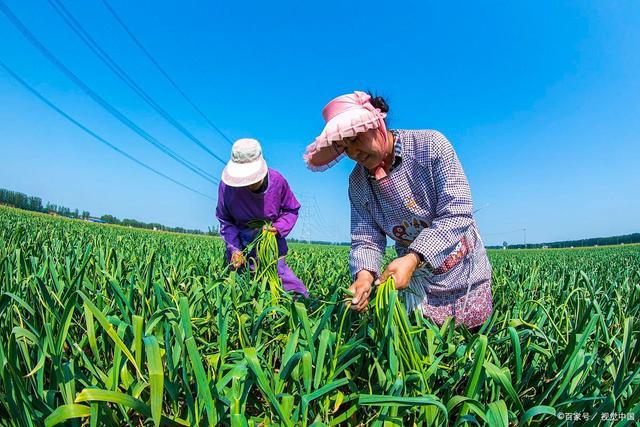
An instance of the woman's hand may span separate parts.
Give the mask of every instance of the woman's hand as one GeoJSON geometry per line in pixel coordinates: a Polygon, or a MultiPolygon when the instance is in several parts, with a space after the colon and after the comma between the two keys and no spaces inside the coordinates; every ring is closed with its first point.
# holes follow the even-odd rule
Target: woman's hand
{"type": "Polygon", "coordinates": [[[272,226],[268,227],[265,225],[263,225],[262,229],[263,231],[267,231],[275,235],[276,233],[277,235],[277,230],[276,228],[272,226]]]}
{"type": "Polygon", "coordinates": [[[231,262],[234,268],[238,268],[244,264],[245,263],[245,259],[243,253],[240,251],[234,251],[231,256],[231,262]]]}
{"type": "Polygon", "coordinates": [[[368,306],[369,298],[372,288],[372,284],[374,280],[374,275],[370,272],[366,270],[362,270],[356,274],[356,279],[348,289],[354,295],[351,301],[351,309],[352,309],[358,312],[363,312],[367,310],[368,306]]]}
{"type": "Polygon", "coordinates": [[[384,282],[391,276],[393,276],[395,283],[395,288],[399,290],[407,288],[409,286],[411,278],[420,261],[419,255],[414,252],[409,252],[407,255],[397,258],[390,263],[380,277],[376,280],[375,284],[377,285],[384,282]]]}

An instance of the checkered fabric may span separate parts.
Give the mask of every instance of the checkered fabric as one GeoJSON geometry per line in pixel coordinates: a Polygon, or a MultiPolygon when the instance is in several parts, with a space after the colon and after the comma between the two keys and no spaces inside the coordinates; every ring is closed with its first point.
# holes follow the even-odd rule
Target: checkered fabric
{"type": "Polygon", "coordinates": [[[408,310],[420,308],[424,315],[441,325],[447,317],[455,317],[457,322],[472,327],[482,324],[492,311],[491,281],[491,268],[472,213],[473,209],[469,185],[453,147],[441,133],[431,130],[395,130],[394,147],[397,157],[388,176],[378,181],[372,178],[364,166],[356,165],[349,178],[349,195],[351,207],[351,238],[350,268],[353,275],[364,269],[376,274],[380,272],[387,236],[394,240],[398,255],[403,257],[410,249],[422,255],[425,265],[414,273],[409,288],[404,292],[408,310]]]}

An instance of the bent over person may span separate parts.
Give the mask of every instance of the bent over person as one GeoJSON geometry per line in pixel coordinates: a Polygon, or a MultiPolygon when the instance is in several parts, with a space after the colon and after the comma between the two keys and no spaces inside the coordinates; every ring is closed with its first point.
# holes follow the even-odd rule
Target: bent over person
{"type": "Polygon", "coordinates": [[[240,139],[233,144],[231,158],[222,172],[222,181],[219,185],[216,215],[220,223],[220,233],[226,245],[228,258],[236,269],[243,266],[246,261],[243,251],[255,238],[259,230],[251,225],[257,221],[270,221],[272,225],[267,231],[275,234],[278,246],[278,273],[285,291],[297,293],[308,297],[307,289],[285,262],[288,247],[285,239],[296,223],[300,205],[284,177],[274,169],[268,168],[262,154],[262,148],[256,139],[240,139]]]}
{"type": "Polygon", "coordinates": [[[403,290],[408,311],[418,309],[437,324],[442,324],[447,317],[454,317],[456,322],[471,328],[480,326],[492,313],[491,267],[474,219],[470,189],[462,167],[452,146],[440,132],[433,130],[389,130],[386,124],[388,106],[383,98],[358,91],[332,99],[322,111],[326,124],[324,130],[307,148],[304,158],[308,168],[314,171],[326,170],[346,155],[357,163],[349,178],[349,195],[351,210],[351,238],[350,267],[354,280],[350,288],[353,293],[352,308],[358,311],[366,310],[374,281],[381,282],[393,275],[397,289],[403,290]],[[387,237],[394,240],[398,256],[380,273],[387,237]]]}

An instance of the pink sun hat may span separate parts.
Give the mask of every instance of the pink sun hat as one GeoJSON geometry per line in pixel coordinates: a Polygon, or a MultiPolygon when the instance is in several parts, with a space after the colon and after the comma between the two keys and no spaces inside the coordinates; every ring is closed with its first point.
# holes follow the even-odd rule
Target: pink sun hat
{"type": "Polygon", "coordinates": [[[231,158],[225,167],[222,173],[222,181],[227,185],[231,187],[242,187],[257,183],[265,177],[268,172],[268,167],[263,157],[261,145],[256,139],[244,138],[235,141],[232,147],[231,158]]]}
{"type": "Polygon", "coordinates": [[[328,103],[321,111],[326,124],[321,134],[307,148],[303,157],[306,164],[309,169],[316,172],[323,171],[333,166],[345,155],[344,148],[338,147],[335,143],[345,138],[352,137],[367,130],[381,128],[386,139],[386,127],[384,119],[386,114],[371,104],[371,95],[360,91],[337,97],[328,103]]]}

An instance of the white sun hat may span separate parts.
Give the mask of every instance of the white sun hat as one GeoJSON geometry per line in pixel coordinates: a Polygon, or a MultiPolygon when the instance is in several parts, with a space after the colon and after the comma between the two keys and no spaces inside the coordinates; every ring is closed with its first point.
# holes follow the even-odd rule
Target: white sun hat
{"type": "Polygon", "coordinates": [[[263,157],[260,144],[257,140],[249,138],[244,138],[236,141],[232,147],[231,158],[225,167],[222,173],[222,181],[227,185],[233,187],[242,187],[257,183],[265,177],[268,171],[267,165],[263,157]]]}

